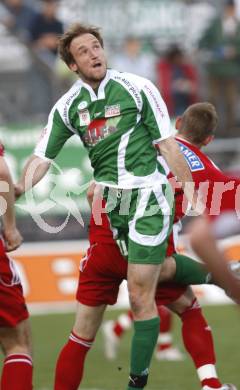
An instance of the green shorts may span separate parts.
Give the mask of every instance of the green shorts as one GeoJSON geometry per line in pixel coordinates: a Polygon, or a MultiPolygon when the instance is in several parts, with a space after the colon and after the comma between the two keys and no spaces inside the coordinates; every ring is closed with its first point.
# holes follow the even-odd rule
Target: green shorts
{"type": "Polygon", "coordinates": [[[104,197],[106,201],[106,207],[114,237],[119,245],[122,254],[127,257],[130,263],[143,264],[160,264],[164,261],[166,253],[168,236],[172,229],[174,209],[174,199],[170,184],[165,184],[149,188],[123,190],[112,188],[105,188],[104,197]]]}

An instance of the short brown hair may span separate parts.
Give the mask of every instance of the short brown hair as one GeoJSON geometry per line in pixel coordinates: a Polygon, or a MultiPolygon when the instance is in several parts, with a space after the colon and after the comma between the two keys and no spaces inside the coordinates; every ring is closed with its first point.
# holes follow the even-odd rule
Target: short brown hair
{"type": "Polygon", "coordinates": [[[74,62],[74,58],[72,56],[69,49],[72,41],[75,38],[84,34],[91,34],[95,36],[103,48],[103,46],[104,46],[102,37],[97,27],[84,25],[79,23],[74,23],[76,24],[71,25],[69,29],[62,35],[59,41],[58,51],[61,58],[67,65],[69,65],[74,62]]]}
{"type": "Polygon", "coordinates": [[[187,139],[191,142],[195,144],[201,144],[208,136],[213,135],[218,123],[218,116],[215,107],[211,103],[205,102],[199,102],[201,103],[196,103],[188,107],[185,111],[182,116],[182,120],[180,125],[179,132],[187,136],[187,139]]]}

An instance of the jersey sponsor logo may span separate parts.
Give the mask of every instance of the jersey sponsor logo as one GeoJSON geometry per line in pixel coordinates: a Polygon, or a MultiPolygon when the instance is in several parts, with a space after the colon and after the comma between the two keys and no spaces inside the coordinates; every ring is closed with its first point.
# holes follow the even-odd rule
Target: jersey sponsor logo
{"type": "Polygon", "coordinates": [[[89,111],[86,109],[82,110],[79,113],[80,122],[80,126],[88,126],[90,123],[91,122],[90,117],[89,111]]]}
{"type": "Polygon", "coordinates": [[[178,141],[177,141],[180,147],[180,149],[187,162],[191,172],[195,172],[197,171],[204,170],[204,165],[201,160],[197,155],[196,153],[195,153],[189,148],[185,145],[178,141]]]}
{"type": "Polygon", "coordinates": [[[120,114],[120,104],[115,104],[117,105],[105,106],[105,116],[106,118],[109,117],[119,116],[120,114]]]}
{"type": "Polygon", "coordinates": [[[85,145],[89,147],[93,147],[94,146],[99,142],[104,139],[111,134],[117,131],[117,125],[121,117],[117,117],[115,118],[111,118],[107,119],[103,118],[94,119],[89,125],[84,133],[81,138],[85,145]]]}

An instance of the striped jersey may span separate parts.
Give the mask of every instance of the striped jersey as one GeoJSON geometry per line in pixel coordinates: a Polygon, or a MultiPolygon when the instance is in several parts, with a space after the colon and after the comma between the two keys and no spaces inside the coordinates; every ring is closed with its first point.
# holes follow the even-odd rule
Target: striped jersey
{"type": "Polygon", "coordinates": [[[152,186],[156,181],[165,182],[165,174],[164,167],[159,175],[157,164],[157,153],[154,145],[162,140],[172,136],[172,132],[169,117],[166,106],[157,88],[147,79],[128,73],[122,73],[108,68],[105,78],[102,81],[97,92],[81,80],[77,81],[67,93],[60,98],[53,108],[49,116],[48,123],[35,150],[35,155],[45,159],[51,160],[55,158],[65,143],[72,135],[77,134],[81,139],[88,152],[96,181],[105,185],[120,188],[138,188],[152,186]]]}

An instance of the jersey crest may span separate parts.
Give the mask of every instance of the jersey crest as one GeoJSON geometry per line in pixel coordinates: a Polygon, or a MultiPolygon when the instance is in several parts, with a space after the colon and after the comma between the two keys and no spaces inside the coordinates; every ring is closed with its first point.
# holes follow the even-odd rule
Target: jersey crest
{"type": "Polygon", "coordinates": [[[204,170],[204,166],[201,160],[198,155],[185,145],[178,141],[177,141],[180,147],[180,149],[192,173],[193,172],[200,171],[200,170],[204,170]]]}
{"type": "Polygon", "coordinates": [[[120,104],[114,104],[116,105],[106,106],[105,107],[105,117],[107,118],[109,117],[120,116],[120,104]]]}
{"type": "Polygon", "coordinates": [[[91,121],[90,118],[90,114],[88,110],[86,109],[84,109],[80,111],[79,112],[80,126],[87,126],[89,125],[91,121]]]}

